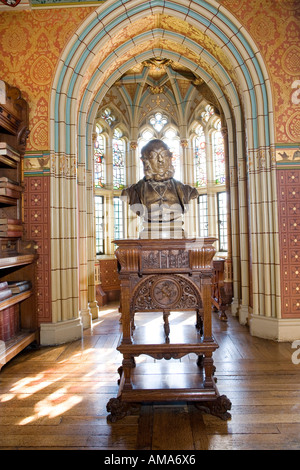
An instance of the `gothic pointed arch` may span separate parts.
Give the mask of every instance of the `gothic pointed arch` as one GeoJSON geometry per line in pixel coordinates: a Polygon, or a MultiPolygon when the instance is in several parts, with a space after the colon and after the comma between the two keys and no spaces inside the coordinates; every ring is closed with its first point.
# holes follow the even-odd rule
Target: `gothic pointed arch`
{"type": "MultiPolygon", "coordinates": [[[[53,84],[51,98],[51,179],[52,191],[51,210],[52,218],[51,235],[56,252],[70,251],[70,255],[62,262],[62,258],[51,260],[52,284],[59,285],[72,281],[74,286],[73,300],[62,299],[56,288],[52,290],[53,321],[72,318],[76,311],[87,309],[91,290],[88,286],[93,269],[93,245],[90,239],[90,231],[93,224],[91,207],[92,141],[93,127],[98,108],[109,89],[132,67],[155,58],[168,63],[174,73],[178,73],[178,63],[195,88],[201,88],[217,102],[222,116],[222,126],[227,128],[230,182],[232,192],[231,211],[235,216],[232,233],[234,250],[233,257],[234,272],[235,306],[244,322],[247,318],[250,298],[249,255],[251,246],[252,292],[252,308],[256,315],[280,318],[280,294],[276,205],[276,183],[274,161],[274,140],[273,111],[268,73],[256,44],[238,21],[225,8],[211,0],[195,1],[172,0],[168,2],[157,0],[151,6],[146,1],[138,5],[133,1],[107,0],[88,17],[72,37],[59,62],[53,84]],[[57,209],[57,201],[67,189],[71,196],[64,208],[57,209]],[[257,194],[257,187],[265,188],[267,183],[270,190],[267,194],[257,194]],[[73,228],[71,240],[65,237],[69,224],[73,228]],[[78,257],[77,244],[78,239],[84,247],[78,257]],[[87,287],[78,289],[77,277],[87,287]],[[74,224],[78,216],[81,223],[74,224]],[[265,218],[266,212],[273,216],[265,218]]],[[[175,95],[180,98],[179,90],[175,95]]],[[[187,93],[193,93],[192,87],[187,93]]]]}

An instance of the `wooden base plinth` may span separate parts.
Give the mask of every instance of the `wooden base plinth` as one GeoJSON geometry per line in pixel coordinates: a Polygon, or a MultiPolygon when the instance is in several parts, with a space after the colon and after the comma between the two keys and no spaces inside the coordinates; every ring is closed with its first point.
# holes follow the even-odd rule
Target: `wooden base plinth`
{"type": "Polygon", "coordinates": [[[172,361],[160,361],[152,364],[146,363],[135,364],[134,357],[131,361],[132,367],[130,373],[130,380],[126,379],[123,367],[120,367],[118,371],[120,376],[118,397],[110,399],[107,405],[107,410],[110,414],[107,420],[114,422],[136,411],[138,406],[144,403],[150,403],[191,402],[201,411],[215,415],[224,420],[228,420],[232,416],[228,412],[231,408],[231,403],[225,395],[220,395],[216,386],[216,380],[210,376],[208,384],[206,380],[204,367],[200,366],[205,360],[201,361],[197,360],[195,364],[188,364],[184,362],[172,361]]]}
{"type": "Polygon", "coordinates": [[[231,418],[229,411],[231,408],[231,401],[224,395],[220,395],[213,378],[210,386],[206,386],[202,370],[196,365],[189,365],[189,367],[185,364],[173,362],[169,364],[154,363],[149,368],[149,364],[140,364],[135,367],[131,374],[131,388],[126,387],[125,379],[123,371],[121,371],[120,385],[118,397],[110,399],[107,404],[108,418],[109,422],[115,422],[133,413],[137,413],[138,407],[145,403],[169,403],[192,402],[201,412],[211,414],[218,417],[223,420],[227,420],[231,418]]]}

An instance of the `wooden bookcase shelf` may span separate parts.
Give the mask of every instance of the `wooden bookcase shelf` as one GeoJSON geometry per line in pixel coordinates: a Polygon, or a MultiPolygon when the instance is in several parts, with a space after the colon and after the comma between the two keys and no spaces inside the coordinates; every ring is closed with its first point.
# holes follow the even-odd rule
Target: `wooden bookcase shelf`
{"type": "Polygon", "coordinates": [[[39,341],[35,288],[36,268],[36,262],[37,258],[34,241],[24,240],[23,233],[22,207],[23,203],[23,159],[25,151],[27,138],[29,134],[28,125],[28,106],[26,102],[21,96],[20,90],[0,80],[0,300],[0,368],[31,343],[39,341]],[[21,281],[30,281],[25,290],[18,293],[12,292],[12,283],[17,283],[21,281]]]}
{"type": "Polygon", "coordinates": [[[31,289],[29,290],[18,294],[12,295],[13,296],[0,302],[0,311],[1,311],[18,303],[19,303],[33,295],[33,291],[31,289]]]}

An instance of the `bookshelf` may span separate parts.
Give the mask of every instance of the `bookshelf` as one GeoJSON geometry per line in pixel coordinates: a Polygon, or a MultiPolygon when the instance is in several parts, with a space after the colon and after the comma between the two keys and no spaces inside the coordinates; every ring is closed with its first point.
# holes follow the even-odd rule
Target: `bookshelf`
{"type": "Polygon", "coordinates": [[[39,341],[35,290],[36,264],[37,256],[34,241],[25,239],[23,231],[23,158],[29,133],[28,126],[28,104],[22,97],[19,89],[0,80],[0,369],[17,354],[29,345],[39,341]]]}

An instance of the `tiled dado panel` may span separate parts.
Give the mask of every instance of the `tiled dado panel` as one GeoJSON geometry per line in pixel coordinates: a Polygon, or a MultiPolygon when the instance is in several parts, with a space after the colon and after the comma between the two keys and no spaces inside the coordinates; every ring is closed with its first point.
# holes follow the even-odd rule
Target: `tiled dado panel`
{"type": "Polygon", "coordinates": [[[300,318],[300,168],[298,169],[282,169],[277,171],[279,224],[280,235],[281,277],[282,311],[282,317],[289,318],[300,318]]]}
{"type": "Polygon", "coordinates": [[[36,281],[37,297],[38,319],[39,323],[51,321],[51,298],[50,291],[51,287],[50,276],[50,181],[49,174],[38,176],[24,176],[24,183],[25,187],[24,196],[24,223],[25,237],[35,241],[37,245],[38,260],[37,263],[37,277],[36,281]]]}

